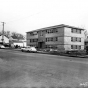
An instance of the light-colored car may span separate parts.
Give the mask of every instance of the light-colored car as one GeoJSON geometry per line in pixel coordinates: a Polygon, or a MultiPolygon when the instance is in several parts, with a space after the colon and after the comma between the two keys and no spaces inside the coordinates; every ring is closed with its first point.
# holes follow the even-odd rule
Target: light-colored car
{"type": "Polygon", "coordinates": [[[30,52],[37,52],[37,49],[34,47],[30,47],[30,52]]]}
{"type": "Polygon", "coordinates": [[[5,46],[4,45],[0,45],[0,49],[5,49],[5,46]]]}
{"type": "Polygon", "coordinates": [[[34,47],[26,46],[28,47],[21,48],[21,51],[24,52],[37,52],[37,49],[34,47]]]}
{"type": "Polygon", "coordinates": [[[22,53],[24,51],[29,51],[30,50],[30,46],[25,47],[21,48],[22,53]]]}

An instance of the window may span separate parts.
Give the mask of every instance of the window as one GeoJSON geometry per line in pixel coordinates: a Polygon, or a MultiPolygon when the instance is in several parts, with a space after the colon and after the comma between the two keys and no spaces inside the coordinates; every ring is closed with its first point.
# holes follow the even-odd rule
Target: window
{"type": "Polygon", "coordinates": [[[30,42],[38,42],[38,39],[30,39],[30,42]]]}
{"type": "Polygon", "coordinates": [[[73,33],[77,33],[81,34],[81,29],[72,28],[71,31],[73,33]]]}
{"type": "Polygon", "coordinates": [[[71,45],[71,49],[81,49],[81,45],[71,45]]]}
{"type": "Polygon", "coordinates": [[[79,42],[81,42],[81,38],[79,38],[79,42]]]}
{"type": "Polygon", "coordinates": [[[30,32],[30,36],[33,36],[38,34],[38,32],[34,31],[35,32],[30,32]]]}
{"type": "Polygon", "coordinates": [[[43,36],[43,31],[40,31],[40,36],[43,36]]]}
{"type": "Polygon", "coordinates": [[[81,29],[79,33],[81,34],[81,29]]]}
{"type": "Polygon", "coordinates": [[[80,44],[79,49],[81,49],[81,45],[80,44]]]}
{"type": "Polygon", "coordinates": [[[31,43],[31,38],[30,41],[31,43]]]}
{"type": "Polygon", "coordinates": [[[56,28],[53,28],[45,30],[47,34],[48,33],[49,34],[50,33],[54,33],[58,32],[58,29],[56,28]]]}
{"type": "Polygon", "coordinates": [[[81,38],[77,37],[71,37],[71,41],[76,42],[81,42],[81,38]]]}
{"type": "Polygon", "coordinates": [[[77,49],[77,45],[75,45],[75,49],[77,49]]]}
{"type": "Polygon", "coordinates": [[[49,41],[49,38],[47,38],[47,41],[49,41]]]}
{"type": "Polygon", "coordinates": [[[76,33],[77,29],[73,28],[71,30],[72,33],[76,33]]]}
{"type": "Polygon", "coordinates": [[[73,33],[73,29],[71,29],[72,34],[73,33]]]}
{"type": "Polygon", "coordinates": [[[73,29],[73,32],[76,33],[77,33],[77,29],[73,29]]]}
{"type": "Polygon", "coordinates": [[[78,39],[79,38],[75,37],[75,41],[78,41],[78,39]]]}
{"type": "Polygon", "coordinates": [[[77,29],[77,33],[80,33],[81,35],[81,29],[77,29]]]}
{"type": "Polygon", "coordinates": [[[73,45],[71,45],[71,49],[73,49],[73,45]]]}
{"type": "Polygon", "coordinates": [[[47,39],[46,37],[46,41],[47,43],[47,39]]]}
{"type": "Polygon", "coordinates": [[[53,41],[58,41],[58,37],[48,37],[47,39],[46,37],[46,42],[53,41]]]}
{"type": "Polygon", "coordinates": [[[48,35],[49,34],[49,30],[47,30],[48,35]]]}
{"type": "Polygon", "coordinates": [[[47,34],[47,29],[46,32],[47,34]]]}
{"type": "Polygon", "coordinates": [[[53,41],[53,38],[51,38],[51,41],[53,41]]]}
{"type": "Polygon", "coordinates": [[[73,41],[73,37],[71,37],[71,41],[73,41]]]}
{"type": "Polygon", "coordinates": [[[54,41],[58,41],[58,37],[53,38],[56,40],[54,41]]]}
{"type": "Polygon", "coordinates": [[[58,32],[58,29],[57,28],[53,28],[52,31],[54,33],[58,32]]]}

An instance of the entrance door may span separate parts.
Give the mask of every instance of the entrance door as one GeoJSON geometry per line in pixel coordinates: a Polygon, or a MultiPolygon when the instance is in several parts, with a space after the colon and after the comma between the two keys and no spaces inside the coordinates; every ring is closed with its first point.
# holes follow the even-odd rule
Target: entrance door
{"type": "Polygon", "coordinates": [[[45,46],[45,42],[38,42],[38,48],[39,48],[43,49],[45,46]]]}

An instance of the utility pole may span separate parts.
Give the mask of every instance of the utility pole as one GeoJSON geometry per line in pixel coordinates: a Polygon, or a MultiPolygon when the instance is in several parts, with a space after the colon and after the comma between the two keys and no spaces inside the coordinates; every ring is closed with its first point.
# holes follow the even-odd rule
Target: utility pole
{"type": "Polygon", "coordinates": [[[2,42],[4,45],[4,26],[5,22],[1,22],[3,26],[2,35],[2,42]]]}

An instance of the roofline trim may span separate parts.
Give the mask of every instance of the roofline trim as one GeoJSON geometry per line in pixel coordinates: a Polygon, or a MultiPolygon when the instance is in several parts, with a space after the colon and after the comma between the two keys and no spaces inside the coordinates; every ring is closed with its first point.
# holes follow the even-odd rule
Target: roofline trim
{"type": "Polygon", "coordinates": [[[86,30],[85,29],[76,27],[63,24],[59,24],[61,25],[58,25],[47,27],[34,30],[26,32],[27,33],[34,32],[35,30],[35,32],[48,29],[53,28],[55,28],[60,27],[58,28],[63,27],[74,28],[82,30],[86,30]]]}

